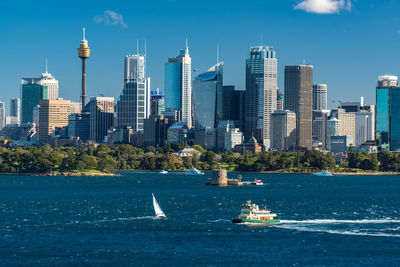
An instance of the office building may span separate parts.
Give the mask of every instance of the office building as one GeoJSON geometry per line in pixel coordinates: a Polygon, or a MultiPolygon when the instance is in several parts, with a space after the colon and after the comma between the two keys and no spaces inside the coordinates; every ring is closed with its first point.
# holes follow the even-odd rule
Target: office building
{"type": "Polygon", "coordinates": [[[193,89],[192,96],[194,115],[194,121],[195,129],[208,128],[218,128],[218,121],[223,119],[223,64],[222,62],[213,66],[206,72],[198,75],[193,81],[193,89]]]}
{"type": "Polygon", "coordinates": [[[393,76],[386,75],[382,76],[379,76],[378,85],[376,88],[376,134],[377,146],[380,151],[385,150],[396,152],[400,152],[400,88],[398,85],[398,76],[393,76]]]}
{"type": "Polygon", "coordinates": [[[243,132],[244,127],[245,101],[245,96],[246,90],[236,90],[235,86],[223,86],[223,95],[222,99],[223,105],[223,120],[228,121],[232,121],[237,129],[238,128],[243,132]]]}
{"type": "Polygon", "coordinates": [[[313,70],[313,66],[309,65],[296,65],[292,66],[285,66],[285,88],[284,99],[285,109],[296,113],[296,146],[298,150],[312,149],[312,108],[313,70]]]}
{"type": "Polygon", "coordinates": [[[284,97],[282,93],[278,90],[277,95],[277,110],[283,110],[284,108],[284,97]]]}
{"type": "Polygon", "coordinates": [[[0,102],[0,130],[4,128],[6,125],[6,116],[5,103],[1,101],[0,102]]]}
{"type": "Polygon", "coordinates": [[[355,146],[359,146],[368,141],[370,141],[374,140],[374,126],[375,128],[374,121],[374,115],[371,111],[362,110],[360,111],[355,113],[355,133],[354,140],[355,146]]]}
{"type": "Polygon", "coordinates": [[[178,111],[179,115],[180,115],[179,120],[184,121],[186,125],[190,128],[192,127],[192,103],[191,96],[192,98],[191,62],[191,58],[189,52],[187,41],[185,49],[180,51],[180,53],[177,57],[169,58],[167,63],[165,65],[165,105],[166,111],[171,112],[178,111]]]}
{"type": "Polygon", "coordinates": [[[74,113],[68,116],[68,137],[70,138],[82,140],[84,142],[86,142],[90,137],[90,109],[89,105],[86,105],[84,109],[82,109],[81,113],[74,113]]]}
{"type": "Polygon", "coordinates": [[[317,111],[326,110],[327,108],[327,84],[314,84],[313,87],[313,110],[319,110],[317,111]]]}
{"type": "Polygon", "coordinates": [[[165,110],[165,97],[163,94],[163,92],[159,91],[159,89],[158,87],[156,91],[151,91],[151,110],[150,115],[162,115],[165,110]]]}
{"type": "Polygon", "coordinates": [[[278,110],[271,114],[271,138],[272,136],[271,148],[278,150],[295,150],[296,144],[296,115],[294,112],[286,110],[287,111],[278,110]]]}
{"type": "Polygon", "coordinates": [[[124,65],[124,87],[117,103],[117,118],[118,122],[117,124],[118,128],[122,128],[131,127],[133,131],[143,131],[144,127],[144,119],[148,118],[150,114],[150,78],[146,77],[146,66],[145,55],[141,55],[131,55],[125,56],[124,65]]]}
{"type": "Polygon", "coordinates": [[[11,98],[10,101],[10,117],[14,117],[16,119],[12,119],[15,123],[19,125],[20,124],[21,112],[21,102],[19,98],[11,98]]]}
{"type": "Polygon", "coordinates": [[[71,114],[77,113],[81,113],[82,109],[82,105],[81,102],[72,102],[71,100],[71,114]]]}
{"type": "Polygon", "coordinates": [[[58,82],[46,69],[46,73],[43,73],[40,78],[21,78],[21,123],[27,123],[32,122],[32,116],[33,108],[38,105],[41,100],[54,100],[58,99],[58,82]]]}
{"type": "Polygon", "coordinates": [[[104,142],[104,139],[107,135],[107,130],[113,126],[114,120],[114,97],[92,97],[88,103],[90,112],[90,134],[89,139],[93,141],[100,142],[98,143],[104,142]]]}
{"type": "Polygon", "coordinates": [[[357,112],[361,110],[361,103],[359,102],[341,102],[339,108],[340,109],[342,109],[346,112],[357,112]]]}
{"type": "Polygon", "coordinates": [[[249,57],[246,61],[246,72],[245,123],[245,137],[247,141],[253,136],[267,149],[269,149],[271,140],[270,131],[270,116],[277,108],[277,93],[278,89],[277,84],[277,63],[276,52],[272,47],[264,46],[250,47],[249,57]]]}
{"type": "Polygon", "coordinates": [[[327,123],[330,112],[330,110],[324,110],[320,111],[316,110],[313,110],[313,117],[312,132],[313,140],[317,145],[318,147],[322,147],[323,150],[328,149],[327,144],[326,138],[327,132],[327,123]]]}
{"type": "Polygon", "coordinates": [[[157,147],[164,147],[167,141],[167,132],[169,125],[168,118],[166,118],[162,115],[150,115],[150,117],[149,118],[144,120],[144,126],[143,143],[145,147],[150,146],[157,147]]]}
{"type": "Polygon", "coordinates": [[[353,137],[351,136],[341,135],[337,135],[335,136],[331,136],[330,141],[330,151],[335,154],[340,153],[346,153],[350,147],[350,146],[354,146],[353,137]]]}
{"type": "Polygon", "coordinates": [[[63,127],[68,125],[68,117],[70,114],[70,100],[65,100],[60,99],[56,100],[41,100],[39,104],[39,123],[38,140],[42,142],[48,142],[51,135],[54,130],[58,127],[63,127]]]}

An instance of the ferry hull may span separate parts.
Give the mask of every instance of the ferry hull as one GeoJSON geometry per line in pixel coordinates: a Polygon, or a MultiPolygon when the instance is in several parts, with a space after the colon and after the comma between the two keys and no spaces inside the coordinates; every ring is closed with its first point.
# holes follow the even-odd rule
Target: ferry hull
{"type": "Polygon", "coordinates": [[[269,225],[270,224],[275,224],[280,223],[280,221],[279,219],[269,220],[259,220],[243,219],[236,218],[231,220],[233,221],[231,222],[236,223],[246,223],[246,222],[250,223],[254,223],[265,224],[269,225]]]}

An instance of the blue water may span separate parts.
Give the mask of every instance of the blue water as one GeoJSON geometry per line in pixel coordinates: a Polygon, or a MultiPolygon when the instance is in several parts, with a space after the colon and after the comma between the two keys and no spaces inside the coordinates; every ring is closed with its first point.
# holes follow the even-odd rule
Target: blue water
{"type": "Polygon", "coordinates": [[[161,175],[157,173],[125,173],[120,177],[52,177],[0,176],[0,265],[7,265],[136,265],[200,265],[207,266],[228,265],[232,266],[267,265],[377,265],[394,266],[400,264],[400,176],[349,176],[319,177],[303,175],[243,175],[245,180],[260,178],[265,182],[265,186],[221,187],[204,186],[207,176],[186,176],[182,174],[161,175]],[[273,226],[233,225],[230,220],[240,212],[240,204],[249,199],[278,213],[283,224],[273,226]],[[153,192],[166,215],[167,219],[154,219],[151,194],[153,192]]]}

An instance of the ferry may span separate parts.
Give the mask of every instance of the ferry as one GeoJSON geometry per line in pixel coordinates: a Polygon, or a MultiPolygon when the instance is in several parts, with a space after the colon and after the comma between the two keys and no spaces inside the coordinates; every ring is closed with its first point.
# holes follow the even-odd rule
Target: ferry
{"type": "Polygon", "coordinates": [[[164,170],[162,170],[158,173],[163,174],[168,174],[168,171],[164,170]]]}
{"type": "Polygon", "coordinates": [[[280,220],[276,218],[278,214],[272,213],[264,207],[264,209],[259,209],[259,206],[255,204],[251,203],[251,199],[244,204],[241,205],[241,211],[240,215],[236,218],[232,219],[233,224],[234,223],[250,223],[269,224],[267,225],[280,223],[280,220]]]}
{"type": "Polygon", "coordinates": [[[314,173],[314,175],[319,176],[333,176],[333,174],[327,170],[324,171],[316,173],[314,173]]]}
{"type": "Polygon", "coordinates": [[[195,168],[191,168],[193,169],[186,170],[185,175],[204,175],[204,172],[202,172],[199,170],[195,168]]]}

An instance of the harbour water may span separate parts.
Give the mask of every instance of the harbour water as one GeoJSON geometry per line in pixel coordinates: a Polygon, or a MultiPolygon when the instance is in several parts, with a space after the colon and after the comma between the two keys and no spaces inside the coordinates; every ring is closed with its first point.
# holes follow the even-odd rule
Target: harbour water
{"type": "Polygon", "coordinates": [[[173,173],[163,175],[156,173],[123,173],[121,177],[37,177],[4,175],[0,177],[0,265],[129,265],[200,265],[207,266],[228,265],[232,266],[265,265],[376,265],[395,266],[400,264],[400,176],[348,176],[318,177],[310,175],[244,174],[242,180],[252,180],[257,177],[263,180],[264,186],[216,187],[204,185],[210,174],[202,176],[189,176],[173,173]],[[231,219],[239,214],[241,203],[250,200],[277,213],[283,223],[272,226],[237,225],[231,224],[231,219]],[[151,193],[154,193],[167,218],[155,220],[151,193]]]}

